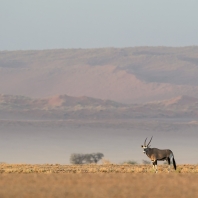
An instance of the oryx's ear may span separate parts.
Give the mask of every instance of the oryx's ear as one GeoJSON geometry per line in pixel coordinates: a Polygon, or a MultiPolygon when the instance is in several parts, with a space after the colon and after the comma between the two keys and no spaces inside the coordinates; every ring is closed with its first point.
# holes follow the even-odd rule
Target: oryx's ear
{"type": "Polygon", "coordinates": [[[140,146],[143,148],[143,145],[140,146]]]}

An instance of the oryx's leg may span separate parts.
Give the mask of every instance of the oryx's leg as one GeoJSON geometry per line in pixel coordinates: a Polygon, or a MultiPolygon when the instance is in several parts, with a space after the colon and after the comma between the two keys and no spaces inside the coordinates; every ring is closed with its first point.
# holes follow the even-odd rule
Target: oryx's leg
{"type": "Polygon", "coordinates": [[[170,172],[170,158],[168,156],[167,160],[168,164],[168,172],[170,172]]]}
{"type": "Polygon", "coordinates": [[[157,160],[156,159],[155,164],[156,174],[158,171],[157,164],[157,160]]]}
{"type": "Polygon", "coordinates": [[[157,172],[157,160],[151,162],[153,162],[153,168],[155,171],[156,174],[157,172]]]}
{"type": "Polygon", "coordinates": [[[155,171],[155,161],[153,160],[150,161],[152,162],[154,171],[155,171]]]}

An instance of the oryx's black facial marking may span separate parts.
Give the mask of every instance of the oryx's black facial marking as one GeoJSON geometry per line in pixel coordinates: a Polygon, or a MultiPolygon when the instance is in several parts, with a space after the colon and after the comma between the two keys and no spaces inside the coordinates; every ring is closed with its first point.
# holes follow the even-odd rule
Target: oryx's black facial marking
{"type": "Polygon", "coordinates": [[[147,153],[148,147],[147,146],[143,146],[142,144],[143,152],[143,153],[147,153]]]}

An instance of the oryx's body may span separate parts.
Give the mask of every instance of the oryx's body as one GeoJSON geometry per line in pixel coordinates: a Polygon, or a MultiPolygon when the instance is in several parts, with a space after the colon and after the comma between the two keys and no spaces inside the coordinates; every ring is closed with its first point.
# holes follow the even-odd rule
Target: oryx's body
{"type": "Polygon", "coordinates": [[[152,139],[152,137],[150,141],[146,146],[146,141],[145,139],[144,146],[142,144],[143,151],[151,160],[153,164],[153,169],[154,167],[156,174],[157,172],[157,161],[162,161],[166,160],[168,162],[169,166],[168,172],[170,169],[170,163],[172,160],[175,171],[176,169],[176,163],[174,159],[174,156],[172,151],[168,149],[161,150],[156,148],[149,148],[149,145],[152,139]]]}

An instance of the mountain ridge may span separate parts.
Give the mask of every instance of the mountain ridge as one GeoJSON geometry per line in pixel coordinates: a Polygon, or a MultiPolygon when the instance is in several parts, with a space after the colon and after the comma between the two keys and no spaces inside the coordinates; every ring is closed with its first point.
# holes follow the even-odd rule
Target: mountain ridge
{"type": "Polygon", "coordinates": [[[167,100],[157,101],[150,102],[152,105],[152,103],[156,103],[166,106],[171,106],[175,105],[182,106],[188,106],[198,104],[198,98],[185,95],[181,95],[167,100]]]}
{"type": "Polygon", "coordinates": [[[190,47],[145,47],[123,48],[78,49],[41,50],[4,52],[0,52],[0,93],[15,95],[24,95],[35,98],[48,97],[52,95],[65,95],[80,96],[84,95],[95,98],[107,99],[123,103],[141,103],[150,102],[156,100],[163,100],[182,95],[186,95],[198,98],[198,55],[198,46],[192,46],[190,47]]]}
{"type": "Polygon", "coordinates": [[[0,94],[0,119],[4,119],[4,115],[7,115],[7,119],[16,119],[20,117],[23,119],[56,119],[54,120],[65,119],[121,119],[146,118],[187,118],[198,119],[198,99],[193,97],[185,96],[179,96],[168,100],[149,102],[151,103],[137,104],[124,104],[109,100],[96,99],[94,98],[84,96],[82,97],[76,97],[65,95],[58,95],[46,98],[34,99],[28,97],[7,95],[0,94]]]}

